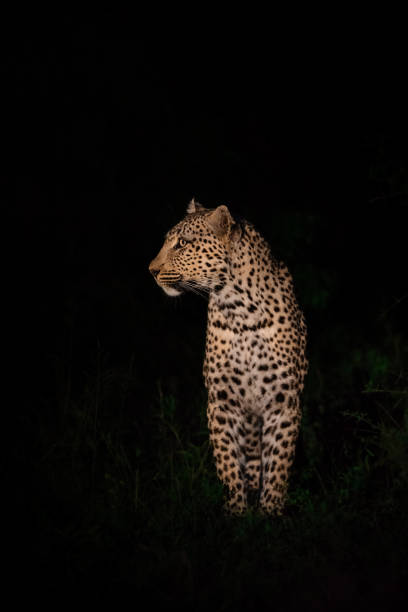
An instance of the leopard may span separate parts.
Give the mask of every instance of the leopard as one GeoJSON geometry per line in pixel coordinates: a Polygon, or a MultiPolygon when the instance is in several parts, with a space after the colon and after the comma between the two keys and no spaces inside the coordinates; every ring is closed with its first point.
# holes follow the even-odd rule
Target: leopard
{"type": "Polygon", "coordinates": [[[209,437],[217,475],[225,491],[224,509],[227,514],[240,516],[252,509],[263,516],[282,515],[287,502],[289,479],[302,419],[301,396],[308,367],[306,352],[307,329],[304,315],[295,296],[293,279],[286,264],[273,256],[269,245],[253,224],[232,214],[224,203],[214,208],[206,208],[193,198],[188,204],[185,217],[167,232],[162,248],[148,267],[159,287],[169,296],[175,297],[189,291],[201,294],[208,300],[207,321],[203,375],[208,398],[207,413],[209,437]]]}

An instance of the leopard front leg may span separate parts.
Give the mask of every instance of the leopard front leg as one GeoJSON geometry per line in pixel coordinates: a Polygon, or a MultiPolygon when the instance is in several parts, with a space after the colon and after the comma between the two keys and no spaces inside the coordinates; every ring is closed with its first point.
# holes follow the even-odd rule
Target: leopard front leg
{"type": "Polygon", "coordinates": [[[224,507],[227,514],[239,515],[247,511],[247,500],[245,486],[244,468],[245,455],[238,442],[239,436],[239,418],[228,406],[219,401],[209,402],[207,412],[211,443],[218,477],[225,486],[227,493],[227,497],[224,507]]]}
{"type": "Polygon", "coordinates": [[[288,403],[277,416],[275,411],[264,418],[262,433],[262,488],[260,496],[260,513],[280,515],[285,505],[290,469],[294,459],[296,443],[299,431],[300,421],[299,401],[297,397],[288,398],[288,403]]]}
{"type": "Polygon", "coordinates": [[[261,482],[261,448],[262,426],[262,418],[252,413],[246,413],[244,420],[244,428],[245,434],[244,438],[240,438],[240,446],[244,448],[245,456],[245,470],[246,488],[248,496],[248,502],[255,506],[258,504],[261,482]]]}

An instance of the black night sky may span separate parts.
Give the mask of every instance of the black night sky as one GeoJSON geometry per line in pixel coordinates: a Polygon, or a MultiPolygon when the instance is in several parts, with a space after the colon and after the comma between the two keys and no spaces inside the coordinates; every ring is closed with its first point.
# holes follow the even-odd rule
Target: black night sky
{"type": "Polygon", "coordinates": [[[346,41],[294,44],[277,31],[224,31],[148,32],[143,21],[114,11],[58,19],[52,27],[40,19],[17,28],[1,58],[3,93],[0,182],[6,221],[6,303],[11,315],[6,324],[11,340],[6,359],[11,367],[12,402],[5,402],[13,417],[13,449],[8,455],[10,495],[18,581],[30,575],[40,597],[45,583],[56,589],[89,588],[98,598],[114,593],[118,585],[166,604],[181,601],[198,609],[263,608],[270,587],[288,608],[313,603],[313,610],[339,609],[345,603],[375,605],[403,601],[406,578],[408,449],[407,306],[408,135],[407,102],[398,49],[368,42],[356,56],[346,41]],[[206,315],[206,303],[193,294],[173,301],[160,293],[147,268],[160,247],[164,233],[181,218],[193,195],[208,208],[227,203],[232,213],[251,220],[270,242],[272,251],[289,263],[308,324],[310,370],[304,396],[305,418],[294,469],[288,513],[277,523],[249,516],[240,523],[222,517],[221,496],[207,444],[204,386],[201,377],[206,315]]]}

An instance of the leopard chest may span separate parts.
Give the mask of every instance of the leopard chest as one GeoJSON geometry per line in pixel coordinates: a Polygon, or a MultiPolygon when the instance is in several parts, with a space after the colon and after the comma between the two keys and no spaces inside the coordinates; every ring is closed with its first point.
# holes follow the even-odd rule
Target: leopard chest
{"type": "Polygon", "coordinates": [[[206,354],[204,368],[205,383],[208,390],[210,398],[227,397],[232,406],[257,414],[261,414],[270,401],[279,381],[286,375],[283,364],[277,364],[275,335],[273,329],[235,334],[230,330],[209,329],[207,331],[206,354]]]}

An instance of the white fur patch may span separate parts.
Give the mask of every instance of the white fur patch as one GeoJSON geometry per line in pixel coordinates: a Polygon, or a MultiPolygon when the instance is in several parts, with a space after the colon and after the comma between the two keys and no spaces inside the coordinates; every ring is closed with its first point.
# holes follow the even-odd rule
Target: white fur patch
{"type": "Polygon", "coordinates": [[[167,295],[174,297],[180,295],[181,295],[182,292],[177,290],[174,288],[161,285],[161,288],[165,291],[167,295]]]}

